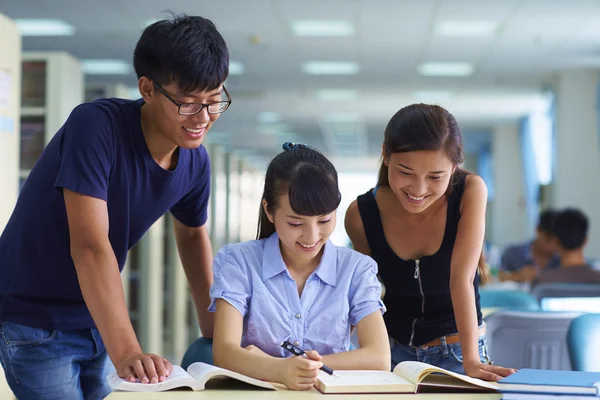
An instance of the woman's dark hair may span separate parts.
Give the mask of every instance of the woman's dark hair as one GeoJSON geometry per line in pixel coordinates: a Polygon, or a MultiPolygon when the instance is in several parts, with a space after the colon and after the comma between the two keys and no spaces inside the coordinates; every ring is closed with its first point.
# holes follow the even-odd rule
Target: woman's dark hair
{"type": "Polygon", "coordinates": [[[171,19],[164,19],[149,25],[143,32],[134,50],[133,64],[138,79],[145,76],[160,85],[175,83],[179,90],[184,93],[190,93],[217,89],[227,79],[229,68],[229,55],[226,43],[211,20],[199,16],[173,15],[171,19]]]}
{"type": "Polygon", "coordinates": [[[269,220],[262,204],[262,200],[266,200],[269,213],[273,213],[280,206],[279,201],[282,195],[288,194],[291,209],[299,216],[316,216],[328,214],[337,209],[341,200],[341,196],[338,185],[338,176],[334,166],[323,154],[305,145],[286,142],[283,146],[284,151],[276,156],[268,166],[266,174],[263,194],[261,200],[257,233],[257,239],[267,238],[275,232],[275,226],[269,220]]]}
{"type": "MultiPolygon", "coordinates": [[[[456,119],[445,109],[437,105],[413,104],[400,109],[390,120],[386,126],[383,144],[386,157],[393,153],[398,153],[427,150],[436,150],[443,149],[454,165],[460,165],[464,160],[462,135],[456,119]]],[[[378,177],[378,186],[389,186],[388,177],[388,167],[382,161],[378,177]]]]}

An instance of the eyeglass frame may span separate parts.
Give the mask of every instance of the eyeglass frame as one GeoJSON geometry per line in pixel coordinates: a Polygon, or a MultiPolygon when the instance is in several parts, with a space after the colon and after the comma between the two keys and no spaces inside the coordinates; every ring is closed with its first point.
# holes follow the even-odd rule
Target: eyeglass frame
{"type": "Polygon", "coordinates": [[[181,103],[176,100],[163,89],[160,85],[153,81],[154,86],[170,101],[178,107],[178,114],[185,116],[192,116],[197,114],[201,112],[205,108],[207,109],[207,113],[212,115],[216,115],[220,114],[224,112],[228,109],[232,102],[231,96],[229,94],[225,86],[223,84],[223,90],[228,100],[224,101],[215,102],[209,103],[181,103]],[[180,110],[182,106],[189,105],[192,104],[196,104],[201,106],[199,110],[192,114],[182,114],[180,110]],[[214,113],[209,111],[208,107],[211,105],[217,103],[228,103],[227,107],[222,111],[214,113]]]}

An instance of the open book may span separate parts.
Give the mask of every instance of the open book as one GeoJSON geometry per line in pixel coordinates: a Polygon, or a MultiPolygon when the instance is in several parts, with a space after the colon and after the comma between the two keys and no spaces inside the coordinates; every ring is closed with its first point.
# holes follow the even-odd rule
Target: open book
{"type": "Polygon", "coordinates": [[[180,388],[190,388],[195,391],[200,391],[205,389],[206,384],[210,381],[222,378],[229,378],[255,386],[266,389],[275,390],[281,389],[281,386],[276,386],[270,383],[256,379],[228,370],[200,362],[192,363],[188,368],[187,372],[179,366],[174,365],[171,375],[163,382],[145,384],[138,382],[129,382],[119,377],[115,371],[106,377],[109,384],[113,390],[137,392],[156,392],[170,390],[180,388]]]}
{"type": "Polygon", "coordinates": [[[316,388],[324,394],[337,393],[417,393],[422,390],[431,391],[435,390],[446,391],[469,391],[494,392],[498,390],[498,386],[494,383],[489,382],[459,374],[421,362],[406,361],[399,364],[395,367],[393,372],[368,370],[362,371],[350,371],[336,370],[339,378],[320,372],[317,378],[316,388]]]}

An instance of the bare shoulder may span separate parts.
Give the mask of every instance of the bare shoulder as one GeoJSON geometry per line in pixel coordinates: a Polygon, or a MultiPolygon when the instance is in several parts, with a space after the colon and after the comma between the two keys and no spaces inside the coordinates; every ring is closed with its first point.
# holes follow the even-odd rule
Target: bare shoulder
{"type": "Polygon", "coordinates": [[[344,222],[346,232],[351,240],[354,249],[364,254],[370,255],[370,249],[368,245],[363,223],[358,206],[357,200],[354,200],[347,209],[344,222]]]}
{"type": "Polygon", "coordinates": [[[344,222],[346,230],[352,241],[355,235],[362,233],[364,237],[364,227],[362,219],[360,213],[358,205],[357,200],[354,200],[349,206],[346,212],[344,222]]]}
{"type": "Polygon", "coordinates": [[[473,174],[471,174],[466,177],[464,193],[462,198],[461,207],[474,202],[476,203],[487,202],[487,198],[488,194],[487,187],[484,180],[480,176],[473,174]]]}

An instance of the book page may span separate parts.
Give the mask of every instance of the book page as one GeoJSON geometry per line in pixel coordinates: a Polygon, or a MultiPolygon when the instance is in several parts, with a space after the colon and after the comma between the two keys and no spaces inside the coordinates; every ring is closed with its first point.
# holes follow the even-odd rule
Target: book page
{"type": "Polygon", "coordinates": [[[188,368],[188,372],[190,376],[198,382],[202,390],[210,379],[219,376],[232,378],[255,386],[273,390],[277,390],[277,388],[270,383],[246,376],[239,373],[200,362],[192,363],[188,368]]]}
{"type": "Polygon", "coordinates": [[[171,375],[163,382],[143,384],[138,380],[134,383],[125,380],[119,377],[116,372],[114,372],[107,376],[108,383],[113,390],[140,392],[156,392],[168,390],[181,387],[188,387],[194,390],[201,390],[197,381],[179,366],[173,364],[173,369],[171,375]]]}
{"type": "Polygon", "coordinates": [[[395,368],[394,371],[395,374],[403,377],[409,381],[415,383],[421,383],[428,384],[431,380],[432,385],[439,386],[444,381],[448,382],[448,379],[443,380],[439,380],[436,375],[430,375],[433,373],[441,373],[451,377],[464,384],[453,383],[451,387],[469,387],[474,386],[493,390],[497,390],[499,388],[495,384],[478,379],[455,373],[429,364],[413,361],[400,362],[395,368]]]}
{"type": "Polygon", "coordinates": [[[348,393],[353,392],[359,393],[376,392],[414,393],[415,389],[415,385],[409,382],[404,378],[387,371],[361,370],[335,370],[339,377],[332,376],[320,370],[317,378],[319,387],[325,392],[330,393],[337,393],[344,392],[348,393]]]}

